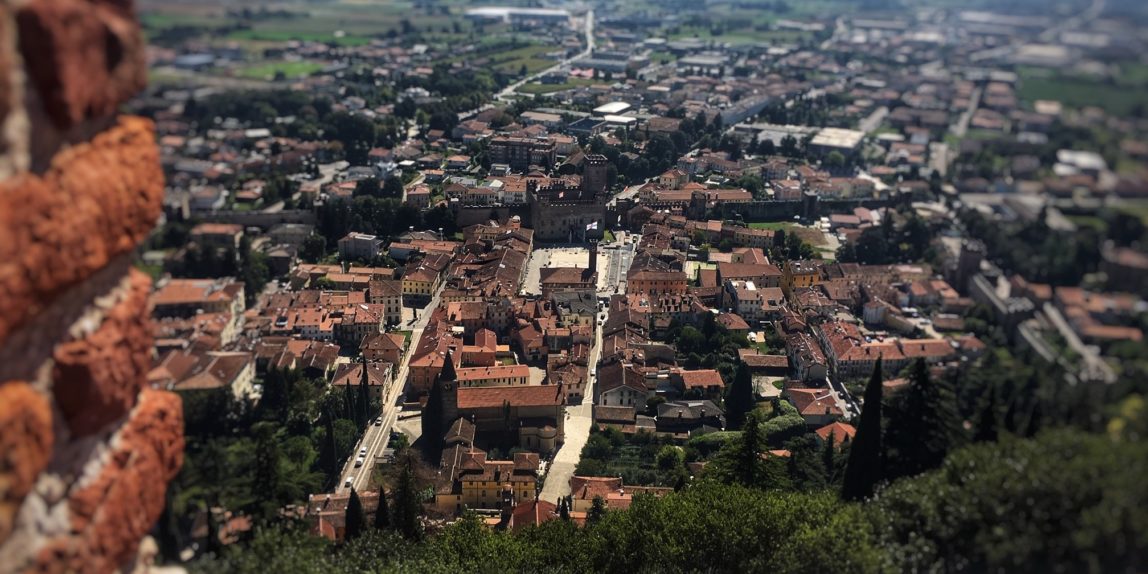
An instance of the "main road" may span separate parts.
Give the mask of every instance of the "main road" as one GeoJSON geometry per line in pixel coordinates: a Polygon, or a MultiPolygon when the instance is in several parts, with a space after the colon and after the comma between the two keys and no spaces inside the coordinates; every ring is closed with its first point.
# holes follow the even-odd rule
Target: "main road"
{"type": "Polygon", "coordinates": [[[383,422],[379,427],[371,422],[345,463],[336,487],[336,492],[341,493],[347,490],[346,484],[349,477],[356,491],[362,491],[370,486],[371,476],[377,461],[388,447],[391,432],[402,409],[401,402],[409,373],[409,360],[434,310],[438,307],[443,286],[440,286],[431,301],[423,310],[421,315],[414,323],[406,352],[381,405],[383,422]],[[367,448],[364,465],[357,468],[353,465],[362,448],[367,448]]]}
{"type": "Polygon", "coordinates": [[[584,31],[586,48],[581,52],[539,72],[528,76],[510,85],[495,95],[496,100],[512,99],[518,88],[525,84],[540,78],[549,73],[568,65],[575,60],[590,56],[595,48],[594,32],[594,13],[592,9],[587,11],[584,17],[584,31]]]}

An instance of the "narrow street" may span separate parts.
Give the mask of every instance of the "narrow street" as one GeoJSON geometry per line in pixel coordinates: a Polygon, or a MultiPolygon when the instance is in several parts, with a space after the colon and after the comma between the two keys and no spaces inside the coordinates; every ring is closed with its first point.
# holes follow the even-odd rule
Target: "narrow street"
{"type": "MultiPolygon", "coordinates": [[[[580,460],[581,453],[588,439],[593,422],[593,404],[595,396],[594,386],[597,382],[598,364],[601,355],[603,326],[596,324],[594,342],[590,352],[589,363],[590,372],[582,405],[566,406],[565,440],[549,465],[541,495],[541,499],[554,503],[560,498],[570,494],[569,482],[580,460]]],[[[623,280],[632,260],[635,245],[623,245],[610,257],[608,274],[620,276],[623,280]]],[[[613,294],[619,283],[605,284],[599,282],[598,297],[608,297],[613,294]]]]}
{"type": "Polygon", "coordinates": [[[541,494],[541,499],[554,503],[570,493],[569,482],[579,462],[581,453],[587,441],[593,422],[593,414],[594,386],[596,382],[597,366],[602,344],[602,327],[596,325],[594,343],[590,352],[589,365],[594,375],[589,375],[582,405],[566,406],[565,441],[554,457],[549,467],[541,494]]]}
{"type": "Polygon", "coordinates": [[[351,479],[353,486],[359,491],[369,488],[373,468],[388,447],[391,431],[396,428],[396,422],[402,411],[402,401],[409,372],[409,363],[412,352],[428,322],[433,310],[438,306],[443,286],[440,286],[430,303],[419,312],[419,317],[413,326],[407,350],[382,403],[383,415],[383,424],[377,427],[373,422],[369,424],[360,440],[345,463],[335,490],[344,493],[347,480],[351,479]],[[364,466],[355,469],[354,463],[361,448],[367,448],[364,466]]]}

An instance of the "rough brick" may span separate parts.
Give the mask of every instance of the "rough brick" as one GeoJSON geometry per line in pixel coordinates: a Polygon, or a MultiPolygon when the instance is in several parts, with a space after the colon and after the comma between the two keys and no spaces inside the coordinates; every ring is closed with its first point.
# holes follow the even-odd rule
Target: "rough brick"
{"type": "Polygon", "coordinates": [[[112,452],[97,477],[68,495],[73,535],[51,541],[39,553],[35,570],[43,572],[72,571],[110,572],[130,560],[135,553],[139,543],[162,513],[167,485],[181,467],[183,449],[181,400],[174,393],[146,389],[141,395],[139,403],[112,446],[112,452]]]}
{"type": "Polygon", "coordinates": [[[143,89],[146,84],[146,54],[140,27],[133,15],[128,2],[116,1],[90,2],[86,0],[32,0],[20,8],[17,14],[20,50],[29,76],[53,120],[60,128],[67,129],[87,119],[115,114],[117,106],[143,89]]]}
{"type": "Polygon", "coordinates": [[[0,382],[0,542],[6,539],[11,532],[15,515],[23,499],[31,490],[38,475],[48,463],[53,449],[53,434],[51,426],[51,411],[47,399],[25,382],[0,382]]]}
{"type": "Polygon", "coordinates": [[[144,239],[158,217],[162,207],[163,177],[151,122],[142,118],[124,117],[112,128],[98,135],[90,142],[69,148],[57,154],[48,170],[41,176],[24,174],[0,183],[0,345],[13,330],[42,309],[65,289],[84,280],[103,267],[114,257],[128,252],[144,239]]]}
{"type": "Polygon", "coordinates": [[[56,347],[53,393],[73,436],[84,436],[100,430],[104,426],[121,417],[131,409],[145,381],[150,364],[150,353],[153,341],[149,326],[148,299],[152,281],[143,273],[133,270],[124,299],[108,312],[98,329],[83,339],[64,343],[56,347]]]}
{"type": "MultiPolygon", "coordinates": [[[[5,3],[0,3],[0,125],[2,127],[12,107],[12,100],[16,95],[13,89],[11,78],[13,61],[11,52],[10,38],[12,38],[13,28],[11,21],[11,15],[5,3]]],[[[0,138],[0,152],[4,151],[4,145],[3,138],[0,138]]]]}

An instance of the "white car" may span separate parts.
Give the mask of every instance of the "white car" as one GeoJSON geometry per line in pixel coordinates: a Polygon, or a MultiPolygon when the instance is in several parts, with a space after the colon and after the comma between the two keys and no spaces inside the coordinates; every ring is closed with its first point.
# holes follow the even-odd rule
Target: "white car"
{"type": "Polygon", "coordinates": [[[343,488],[350,488],[353,484],[354,480],[354,476],[349,476],[345,481],[343,486],[345,487],[343,488]]]}
{"type": "Polygon", "coordinates": [[[365,460],[364,456],[359,456],[355,461],[355,468],[359,468],[360,467],[364,464],[365,460]]]}
{"type": "Polygon", "coordinates": [[[359,451],[359,456],[365,456],[367,453],[367,449],[366,447],[362,447],[359,451]]]}

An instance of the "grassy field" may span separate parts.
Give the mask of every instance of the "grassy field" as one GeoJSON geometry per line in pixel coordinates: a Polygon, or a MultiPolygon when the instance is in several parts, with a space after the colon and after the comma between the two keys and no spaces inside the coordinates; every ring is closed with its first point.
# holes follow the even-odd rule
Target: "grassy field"
{"type": "Polygon", "coordinates": [[[787,231],[795,225],[791,222],[785,221],[779,221],[777,222],[763,222],[749,223],[748,226],[753,229],[780,230],[785,230],[787,231]]]}
{"type": "Polygon", "coordinates": [[[247,67],[240,70],[239,75],[243,77],[257,79],[263,79],[274,78],[276,74],[281,72],[286,78],[294,78],[307,76],[322,69],[324,65],[319,63],[304,61],[302,62],[271,62],[247,67]]]}
{"type": "Polygon", "coordinates": [[[517,91],[518,93],[534,95],[535,94],[549,94],[571,89],[576,87],[592,85],[596,82],[590,79],[578,78],[568,78],[565,83],[557,84],[532,83],[521,85],[517,91]]]}
{"type": "Polygon", "coordinates": [[[1148,225],[1148,203],[1140,202],[1130,202],[1120,207],[1119,210],[1123,212],[1140,218],[1145,225],[1148,225]]]}
{"type": "Polygon", "coordinates": [[[1026,68],[1019,70],[1021,79],[1018,97],[1025,101],[1046,100],[1060,101],[1068,107],[1079,108],[1089,106],[1097,106],[1112,114],[1123,116],[1129,114],[1137,105],[1148,109],[1148,90],[1140,89],[1129,89],[1129,86],[1119,86],[1085,77],[1060,75],[1044,70],[1026,68]]]}
{"type": "Polygon", "coordinates": [[[233,40],[243,40],[263,42],[279,42],[298,41],[329,42],[342,46],[357,46],[369,44],[371,39],[365,36],[347,35],[336,37],[333,32],[310,32],[279,30],[265,30],[253,29],[232,32],[228,37],[233,40]]]}
{"type": "Polygon", "coordinates": [[[1068,215],[1067,218],[1072,222],[1079,227],[1092,227],[1102,234],[1106,232],[1107,226],[1103,219],[1095,216],[1077,215],[1068,215]]]}

